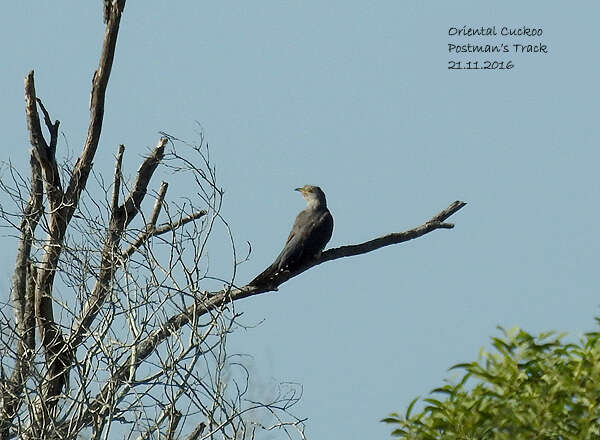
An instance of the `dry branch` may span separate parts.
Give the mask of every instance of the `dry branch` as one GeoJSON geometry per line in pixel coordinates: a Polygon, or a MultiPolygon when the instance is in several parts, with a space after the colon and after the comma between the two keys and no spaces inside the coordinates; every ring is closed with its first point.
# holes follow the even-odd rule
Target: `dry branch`
{"type": "Polygon", "coordinates": [[[70,366],[72,362],[72,348],[65,343],[65,339],[59,326],[54,319],[52,294],[54,279],[67,227],[77,207],[80,195],[85,187],[99,140],[103,118],[105,93],[112,65],[121,14],[126,1],[120,0],[111,3],[99,66],[93,81],[88,136],[81,155],[76,164],[67,190],[63,192],[55,156],[59,122],[52,123],[48,112],[36,95],[35,90],[33,71],[28,74],[25,81],[26,115],[33,153],[41,169],[50,208],[48,227],[48,233],[41,260],[37,269],[37,279],[35,283],[35,313],[46,360],[46,372],[41,395],[32,418],[35,422],[32,426],[32,436],[41,436],[47,430],[60,394],[67,382],[70,366]],[[50,133],[50,145],[46,142],[43,136],[37,108],[38,103],[43,111],[45,123],[50,133]]]}
{"type": "Polygon", "coordinates": [[[46,126],[49,131],[51,137],[50,139],[50,143],[48,146],[50,151],[51,157],[55,155],[58,138],[58,129],[61,122],[57,120],[52,124],[51,119],[49,113],[46,109],[41,100],[37,97],[37,102],[44,115],[44,121],[46,126]]]}
{"type": "Polygon", "coordinates": [[[148,185],[154,172],[164,156],[164,149],[168,139],[163,137],[159,141],[158,145],[154,149],[146,158],[137,171],[136,178],[132,189],[123,203],[114,214],[116,221],[123,222],[118,226],[122,231],[133,219],[139,211],[142,202],[147,192],[148,185]]]}
{"type": "MultiPolygon", "coordinates": [[[[89,327],[97,315],[111,290],[111,284],[115,271],[119,266],[119,258],[121,254],[119,247],[120,241],[126,227],[135,217],[139,211],[142,201],[147,193],[148,185],[153,174],[164,155],[164,149],[167,142],[167,138],[161,138],[151,154],[147,156],[138,170],[133,187],[123,203],[112,212],[102,252],[100,268],[96,282],[89,297],[84,304],[81,314],[73,328],[69,341],[69,345],[76,348],[82,341],[85,333],[89,332],[89,327]]],[[[121,163],[119,156],[116,167],[120,167],[121,163]]],[[[115,199],[113,195],[113,205],[115,199]]]]}
{"type": "Polygon", "coordinates": [[[146,229],[154,229],[164,202],[166,194],[168,187],[168,183],[163,181],[160,188],[149,220],[146,225],[146,229]]]}
{"type": "Polygon", "coordinates": [[[173,407],[171,412],[169,415],[169,422],[166,435],[165,436],[165,440],[173,440],[176,433],[177,428],[182,417],[182,413],[173,407]]]}
{"type": "Polygon", "coordinates": [[[26,115],[32,150],[36,157],[41,167],[51,211],[55,211],[61,208],[63,194],[58,167],[55,157],[56,141],[57,143],[59,120],[52,124],[48,112],[36,95],[34,77],[34,72],[32,70],[25,78],[26,115]],[[51,136],[50,146],[45,140],[43,136],[37,108],[38,102],[44,114],[45,121],[51,136]]]}
{"type": "Polygon", "coordinates": [[[315,262],[297,273],[292,274],[289,278],[284,277],[282,282],[315,265],[340,258],[359,255],[378,249],[382,247],[400,243],[414,239],[433,231],[437,229],[452,229],[455,225],[448,223],[444,223],[444,221],[466,205],[466,202],[456,201],[422,225],[407,231],[398,233],[392,233],[360,244],[345,246],[325,251],[315,262]]]}
{"type": "Polygon", "coordinates": [[[195,428],[186,438],[185,440],[198,440],[206,427],[206,425],[204,422],[200,422],[195,428]]]}
{"type": "Polygon", "coordinates": [[[30,262],[30,256],[35,230],[42,213],[43,186],[40,166],[33,151],[30,156],[31,176],[31,186],[29,199],[25,208],[20,225],[20,235],[17,250],[17,254],[11,289],[15,318],[15,324],[17,336],[17,348],[14,368],[10,378],[5,386],[1,389],[0,424],[0,438],[4,439],[8,437],[10,425],[22,402],[22,391],[29,373],[30,366],[29,364],[35,349],[34,281],[35,271],[30,262]]]}
{"type": "Polygon", "coordinates": [[[363,243],[326,250],[320,256],[304,266],[293,272],[283,272],[273,279],[270,285],[257,286],[247,285],[240,288],[233,288],[207,294],[206,296],[198,297],[193,305],[187,308],[186,312],[172,317],[154,336],[155,339],[149,338],[140,345],[158,343],[171,332],[186,324],[192,316],[196,318],[231,302],[259,294],[277,290],[281,284],[311,268],[326,262],[345,257],[367,253],[383,247],[408,241],[422,236],[437,229],[451,229],[455,225],[443,222],[449,217],[465,206],[466,202],[456,201],[421,226],[403,232],[389,234],[363,243]]]}
{"type": "Polygon", "coordinates": [[[64,216],[68,223],[76,208],[80,196],[85,187],[94,159],[100,137],[103,122],[105,95],[112,67],[121,17],[125,4],[125,0],[113,0],[106,6],[107,22],[98,68],[93,76],[90,103],[90,118],[87,136],[82,152],[76,163],[69,183],[65,193],[65,209],[64,216]]]}
{"type": "Polygon", "coordinates": [[[115,212],[118,207],[119,195],[121,186],[122,176],[122,163],[125,146],[122,143],[119,147],[116,160],[114,176],[113,185],[113,189],[112,202],[110,208],[111,212],[115,212]]]}
{"type": "Polygon", "coordinates": [[[200,210],[194,212],[175,221],[158,227],[151,228],[141,233],[127,249],[122,252],[122,261],[124,261],[128,258],[147,241],[152,237],[161,235],[171,231],[173,231],[188,223],[200,218],[206,216],[207,212],[206,210],[200,210]]]}
{"type": "MultiPolygon", "coordinates": [[[[61,213],[63,205],[63,193],[57,163],[54,155],[59,122],[51,123],[48,112],[36,96],[33,71],[27,75],[25,82],[26,114],[32,147],[32,151],[41,169],[50,208],[47,237],[35,284],[34,308],[41,340],[46,359],[46,379],[43,386],[43,398],[39,401],[36,419],[40,425],[45,425],[48,415],[53,411],[58,395],[68,379],[68,372],[65,372],[64,365],[71,363],[71,353],[64,344],[64,338],[60,329],[54,319],[52,301],[52,284],[67,224],[61,213]],[[38,102],[41,106],[51,137],[50,146],[43,138],[37,108],[38,102]]],[[[36,166],[32,161],[32,173],[36,166]]]]}
{"type": "MultiPolygon", "coordinates": [[[[281,284],[313,267],[332,260],[367,253],[383,247],[408,241],[420,237],[437,229],[451,229],[455,225],[443,222],[467,204],[465,202],[455,201],[449,207],[442,211],[420,226],[403,232],[389,234],[360,244],[344,246],[327,250],[321,253],[321,255],[294,272],[282,272],[272,280],[269,285],[256,286],[248,285],[239,288],[227,289],[209,294],[207,300],[202,299],[192,307],[188,308],[187,313],[195,311],[198,315],[202,315],[229,302],[271,291],[276,291],[281,284]]],[[[178,324],[182,320],[186,320],[182,315],[172,318],[173,322],[178,324]]]]}

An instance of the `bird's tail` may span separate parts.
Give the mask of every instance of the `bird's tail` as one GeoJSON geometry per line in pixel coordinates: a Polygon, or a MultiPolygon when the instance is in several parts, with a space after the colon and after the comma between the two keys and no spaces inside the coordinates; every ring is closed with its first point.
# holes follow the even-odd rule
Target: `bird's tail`
{"type": "Polygon", "coordinates": [[[270,283],[279,270],[278,265],[279,267],[278,261],[276,261],[268,267],[251,281],[247,284],[254,286],[261,286],[270,283]]]}

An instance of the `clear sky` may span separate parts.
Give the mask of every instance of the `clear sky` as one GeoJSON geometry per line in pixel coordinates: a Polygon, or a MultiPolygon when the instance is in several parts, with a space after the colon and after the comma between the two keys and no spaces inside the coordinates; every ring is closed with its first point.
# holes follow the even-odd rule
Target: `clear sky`
{"type": "MultiPolygon", "coordinates": [[[[250,354],[257,390],[284,381],[302,383],[305,396],[294,412],[307,419],[308,438],[387,438],[391,429],[377,421],[392,411],[404,411],[414,396],[426,394],[453,374],[446,369],[459,362],[474,360],[499,325],[537,331],[553,329],[576,335],[595,329],[593,318],[598,315],[599,189],[598,79],[600,75],[597,26],[599,2],[490,1],[299,1],[221,2],[130,0],[124,13],[106,104],[106,116],[96,164],[98,172],[110,176],[117,144],[127,145],[125,165],[133,175],[141,156],[156,143],[160,130],[194,141],[197,122],[203,127],[225,196],[224,210],[241,251],[249,240],[253,249],[250,261],[239,267],[238,283],[244,283],[275,258],[303,201],[292,189],[307,183],[323,187],[336,223],[330,246],[349,244],[418,225],[457,198],[469,204],[451,219],[457,228],[432,233],[413,242],[322,265],[283,285],[280,291],[248,299],[237,305],[246,324],[260,324],[232,335],[230,352],[250,354]],[[546,43],[549,54],[448,55],[448,43],[497,44],[546,43]],[[449,26],[525,27],[543,28],[542,37],[448,37],[449,26]],[[513,70],[447,70],[448,61],[489,60],[513,60],[513,70]]],[[[58,151],[79,154],[87,126],[89,89],[103,33],[100,1],[8,2],[3,6],[0,118],[4,135],[2,158],[24,168],[27,163],[28,139],[24,115],[23,78],[30,69],[36,70],[36,89],[64,133],[58,151]]],[[[228,276],[228,245],[214,240],[211,252],[213,275],[228,276]]],[[[8,281],[14,259],[14,239],[3,237],[1,258],[8,281]]]]}

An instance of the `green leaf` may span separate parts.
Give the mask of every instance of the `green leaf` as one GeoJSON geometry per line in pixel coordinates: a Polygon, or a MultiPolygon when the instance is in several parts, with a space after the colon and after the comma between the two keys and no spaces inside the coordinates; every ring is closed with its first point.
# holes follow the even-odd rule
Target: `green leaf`
{"type": "Polygon", "coordinates": [[[440,401],[436,399],[431,398],[427,398],[423,400],[429,403],[430,403],[439,407],[443,406],[441,401],[440,401]]]}
{"type": "Polygon", "coordinates": [[[418,400],[420,397],[421,396],[417,396],[411,401],[406,411],[405,417],[407,421],[410,419],[411,412],[415,404],[418,400]]]}
{"type": "Polygon", "coordinates": [[[471,367],[476,363],[472,362],[470,363],[462,363],[456,364],[450,367],[448,370],[449,371],[460,368],[466,369],[471,367]]]}
{"type": "Polygon", "coordinates": [[[445,386],[440,388],[436,388],[431,391],[431,393],[435,393],[446,394],[451,396],[454,395],[455,392],[453,387],[449,385],[445,385],[445,386]]]}

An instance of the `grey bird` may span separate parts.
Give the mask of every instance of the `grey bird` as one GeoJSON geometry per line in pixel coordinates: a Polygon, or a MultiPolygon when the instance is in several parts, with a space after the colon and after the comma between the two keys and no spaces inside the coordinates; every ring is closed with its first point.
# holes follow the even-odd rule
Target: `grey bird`
{"type": "Polygon", "coordinates": [[[294,271],[319,255],[331,238],[334,224],[332,215],[328,209],[324,192],[318,186],[304,185],[303,187],[294,189],[301,193],[307,204],[305,209],[298,214],[293,225],[283,250],[271,265],[264,271],[252,280],[249,284],[256,286],[268,284],[272,281],[274,277],[284,271],[294,271]]]}

